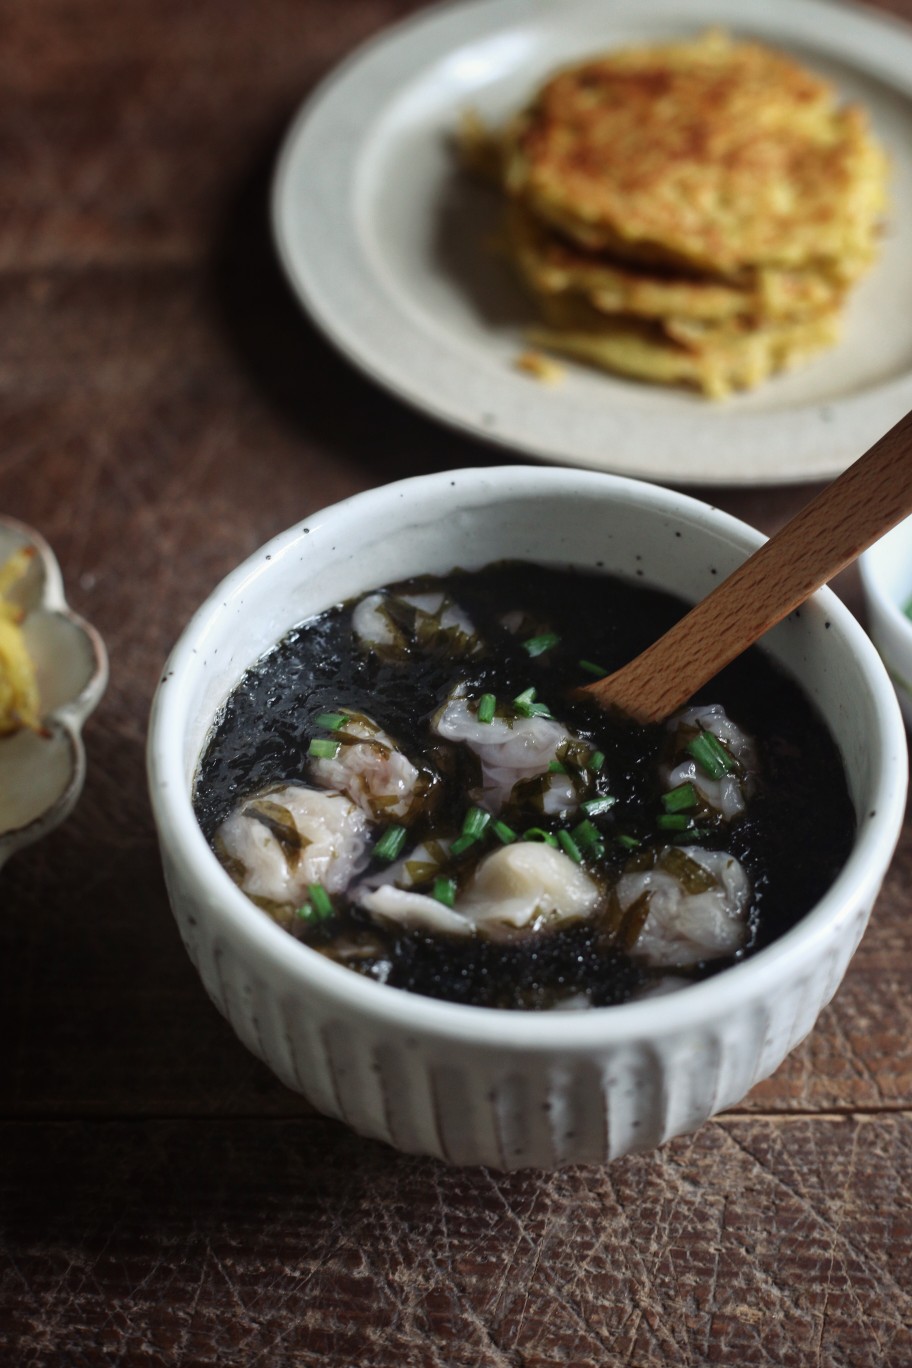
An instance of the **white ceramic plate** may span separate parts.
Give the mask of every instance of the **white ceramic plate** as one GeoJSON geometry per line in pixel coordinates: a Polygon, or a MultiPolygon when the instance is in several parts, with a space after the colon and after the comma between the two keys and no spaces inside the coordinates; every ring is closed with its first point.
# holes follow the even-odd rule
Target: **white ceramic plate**
{"type": "Polygon", "coordinates": [[[108,674],[106,650],[98,633],[67,607],[58,562],[42,537],[15,519],[0,516],[0,564],[23,545],[33,548],[34,555],[28,571],[9,596],[24,610],[23,633],[37,676],[43,733],[24,730],[0,738],[0,866],[12,853],[45,835],[67,817],[81,793],[85,776],[85,755],[81,735],[82,725],[102,697],[108,674]]]}
{"type": "Polygon", "coordinates": [[[273,222],[279,253],[292,287],[320,327],[353,362],[395,394],[458,428],[536,457],[670,482],[757,483],[822,479],[837,473],[912,406],[912,254],[907,250],[912,212],[912,30],[883,15],[830,0],[689,0],[655,0],[637,7],[616,0],[465,0],[429,10],[384,33],[354,54],[324,83],[295,119],[279,159],[273,193],[273,222]],[[542,385],[514,368],[531,308],[505,265],[483,249],[499,219],[498,197],[459,171],[451,142],[461,111],[471,107],[496,124],[520,105],[555,66],[602,49],[698,32],[714,23],[787,49],[834,81],[845,100],[864,102],[893,162],[892,206],[882,260],[852,296],[840,347],[746,395],[715,405],[693,394],[625,381],[569,364],[560,386],[542,385]]]}

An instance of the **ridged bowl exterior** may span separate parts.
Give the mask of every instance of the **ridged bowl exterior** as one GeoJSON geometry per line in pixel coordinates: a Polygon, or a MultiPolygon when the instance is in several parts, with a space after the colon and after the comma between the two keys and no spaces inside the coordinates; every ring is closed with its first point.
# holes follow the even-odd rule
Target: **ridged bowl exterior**
{"type": "Polygon", "coordinates": [[[650,1149],[737,1102],[804,1038],[838,987],[867,922],[902,822],[907,768],[903,727],[889,682],[867,638],[829,592],[773,632],[773,652],[804,681],[840,743],[859,820],[857,845],[833,889],[797,927],[744,964],[667,997],[586,1012],[514,1013],[439,1003],[365,980],[294,941],[240,894],[206,846],[189,809],[193,774],[213,717],[244,669],[291,626],[320,608],[392,579],[512,557],[616,570],[696,599],[762,540],[757,533],[689,498],[634,482],[581,472],[510,468],[425,477],[350,500],[277,539],[225,581],[195,617],[172,655],[153,710],[149,749],[150,782],[169,893],[182,938],[209,995],[247,1047],[319,1110],[406,1152],[507,1169],[602,1162],[632,1151],[650,1149]]]}

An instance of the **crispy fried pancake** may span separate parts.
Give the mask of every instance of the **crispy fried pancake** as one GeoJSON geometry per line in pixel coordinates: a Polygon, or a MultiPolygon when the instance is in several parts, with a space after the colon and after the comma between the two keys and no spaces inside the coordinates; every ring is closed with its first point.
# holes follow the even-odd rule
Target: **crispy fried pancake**
{"type": "MultiPolygon", "coordinates": [[[[539,294],[582,294],[601,312],[657,319],[668,316],[710,320],[749,318],[768,320],[797,318],[832,308],[840,303],[847,282],[819,272],[761,267],[742,272],[740,278],[722,279],[704,274],[675,272],[618,262],[605,253],[587,252],[537,221],[522,205],[512,204],[508,213],[506,229],[508,251],[532,291],[539,294]]],[[[858,258],[851,265],[860,275],[869,262],[858,258]]]]}
{"type": "Polygon", "coordinates": [[[753,388],[776,371],[783,370],[838,339],[840,316],[835,308],[808,319],[750,327],[736,322],[716,324],[670,319],[661,324],[623,316],[602,317],[582,301],[552,295],[543,300],[543,311],[550,327],[529,329],[528,337],[535,345],[614,372],[645,381],[695,386],[711,398],[723,398],[734,390],[753,388]]]}
{"type": "Polygon", "coordinates": [[[527,334],[536,344],[608,370],[654,382],[691,384],[714,398],[751,386],[836,340],[843,295],[874,261],[886,185],[887,161],[860,108],[838,108],[831,86],[787,55],[713,31],[696,39],[613,53],[576,64],[555,75],[502,133],[491,132],[475,115],[464,120],[460,146],[465,163],[508,193],[505,249],[537,302],[547,325],[527,334]]]}
{"type": "Polygon", "coordinates": [[[695,40],[626,50],[574,65],[551,79],[504,135],[505,188],[541,220],[581,246],[632,262],[675,266],[726,276],[759,266],[827,270],[828,264],[865,255],[884,202],[885,160],[859,107],[837,108],[831,86],[787,56],[755,43],[737,43],[715,30],[695,40]]]}

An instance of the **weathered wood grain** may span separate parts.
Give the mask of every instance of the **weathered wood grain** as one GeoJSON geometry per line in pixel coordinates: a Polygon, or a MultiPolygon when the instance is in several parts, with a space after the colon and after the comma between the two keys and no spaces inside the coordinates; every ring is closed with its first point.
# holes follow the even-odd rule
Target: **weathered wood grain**
{"type": "Polygon", "coordinates": [[[0,1257],[0,1351],[13,1363],[150,1364],[458,1365],[462,1368],[550,1368],[554,1365],[762,1365],[767,1368],[906,1363],[912,1358],[912,1152],[906,1115],[874,1119],[728,1119],[649,1156],[553,1176],[445,1169],[433,1162],[407,1159],[319,1121],[17,1126],[0,1128],[0,1175],[8,1227],[0,1257]]]}
{"type": "Polygon", "coordinates": [[[0,65],[0,202],[16,209],[0,218],[0,268],[12,270],[197,261],[207,253],[233,188],[247,171],[252,151],[273,141],[310,89],[346,51],[418,5],[390,0],[357,0],[342,5],[327,0],[258,0],[254,7],[237,0],[173,0],[125,4],[115,0],[93,0],[88,6],[69,0],[5,0],[0,65]]]}

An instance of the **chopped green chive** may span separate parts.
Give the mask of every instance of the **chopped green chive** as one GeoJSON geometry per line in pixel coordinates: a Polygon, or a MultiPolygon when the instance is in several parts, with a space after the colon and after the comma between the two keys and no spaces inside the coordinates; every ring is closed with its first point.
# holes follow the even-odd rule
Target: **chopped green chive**
{"type": "Polygon", "coordinates": [[[330,731],[335,731],[342,727],[346,720],[346,715],[336,712],[325,712],[319,714],[315,720],[315,725],[330,731]]]}
{"type": "Polygon", "coordinates": [[[606,812],[616,804],[617,800],[614,796],[608,795],[603,796],[584,801],[581,805],[582,810],[590,817],[600,815],[606,812]]]}
{"type": "Polygon", "coordinates": [[[462,854],[472,846],[479,839],[474,835],[465,835],[460,836],[453,841],[450,847],[450,854],[454,856],[458,856],[462,854]]]}
{"type": "Polygon", "coordinates": [[[666,812],[658,816],[657,821],[657,825],[660,829],[665,830],[683,831],[689,828],[692,820],[687,814],[680,812],[666,812]]]}
{"type": "Polygon", "coordinates": [[[310,741],[308,749],[308,755],[318,758],[334,759],[339,751],[341,743],[334,740],[315,738],[310,741]]]}
{"type": "Polygon", "coordinates": [[[544,704],[535,701],[536,691],[535,687],[530,687],[513,699],[513,705],[516,712],[520,715],[526,717],[540,716],[551,717],[550,709],[544,704]]]}
{"type": "Polygon", "coordinates": [[[545,633],[529,639],[522,643],[525,650],[532,657],[537,657],[558,644],[561,637],[555,633],[545,633]]]}
{"type": "Polygon", "coordinates": [[[464,819],[461,835],[475,840],[481,835],[490,822],[491,818],[488,812],[476,806],[468,810],[464,819]]]}
{"type": "Polygon", "coordinates": [[[317,924],[332,917],[334,910],[329,896],[324,888],[318,884],[311,884],[306,887],[310,899],[296,910],[295,915],[300,919],[310,924],[317,924]]]}
{"type": "Polygon", "coordinates": [[[450,908],[454,907],[456,888],[455,880],[442,877],[434,880],[432,892],[433,899],[450,908]]]}
{"type": "Polygon", "coordinates": [[[568,772],[565,765],[557,760],[549,762],[548,769],[549,773],[565,774],[568,772]]]}
{"type": "Polygon", "coordinates": [[[526,830],[523,834],[523,839],[529,841],[546,843],[557,848],[559,843],[554,835],[539,827],[533,827],[526,830]]]}
{"type": "Polygon", "coordinates": [[[589,660],[582,659],[578,661],[579,667],[586,672],[598,677],[605,677],[610,671],[589,660]]]}
{"type": "Polygon", "coordinates": [[[585,768],[590,771],[595,772],[599,772],[604,766],[606,757],[604,753],[600,751],[594,751],[586,763],[585,768]]]}
{"type": "Polygon", "coordinates": [[[490,813],[478,807],[468,809],[464,819],[460,836],[455,839],[450,847],[450,853],[455,856],[459,856],[479,839],[491,821],[490,813]]]}
{"type": "Polygon", "coordinates": [[[570,833],[563,829],[560,829],[557,834],[558,842],[565,852],[575,863],[582,863],[582,856],[579,848],[570,833]]]}
{"type": "Polygon", "coordinates": [[[311,904],[323,918],[333,915],[333,907],[329,895],[321,884],[308,884],[307,889],[311,904]]]}
{"type": "Polygon", "coordinates": [[[711,835],[710,829],[694,827],[688,829],[684,832],[680,833],[679,839],[684,838],[689,842],[701,842],[711,835]]]}
{"type": "Polygon", "coordinates": [[[383,835],[379,840],[374,848],[374,856],[385,861],[392,861],[399,855],[405,843],[407,833],[405,828],[399,824],[387,828],[383,835]]]}
{"type": "Polygon", "coordinates": [[[665,812],[674,813],[692,810],[698,806],[699,800],[697,792],[693,784],[689,781],[680,785],[663,795],[662,801],[665,812]]]}
{"type": "Polygon", "coordinates": [[[517,833],[504,822],[498,820],[493,822],[492,828],[500,841],[505,845],[514,842],[517,838],[517,833]]]}
{"type": "Polygon", "coordinates": [[[482,723],[488,724],[492,722],[495,714],[496,702],[495,696],[489,692],[481,695],[478,704],[476,714],[477,720],[482,723]]]}
{"type": "Polygon", "coordinates": [[[581,850],[587,851],[598,858],[604,854],[605,847],[601,834],[591,821],[585,819],[572,830],[571,835],[581,850]]]}
{"type": "Polygon", "coordinates": [[[617,843],[628,849],[632,849],[639,848],[642,844],[640,840],[632,836],[625,834],[620,834],[615,837],[617,843]]]}
{"type": "Polygon", "coordinates": [[[730,755],[713,733],[702,731],[686,745],[686,750],[711,778],[718,779],[732,771],[734,763],[730,755]]]}

